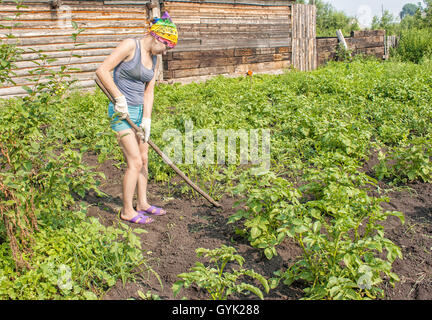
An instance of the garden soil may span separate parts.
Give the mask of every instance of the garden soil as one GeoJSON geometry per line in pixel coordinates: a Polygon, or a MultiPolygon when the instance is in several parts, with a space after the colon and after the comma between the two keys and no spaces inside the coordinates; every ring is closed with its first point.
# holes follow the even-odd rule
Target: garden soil
{"type": "MultiPolygon", "coordinates": [[[[143,252],[148,266],[158,275],[159,279],[146,266],[141,266],[141,270],[136,269],[136,281],[124,284],[120,280],[105,293],[103,300],[139,299],[138,291],[145,293],[149,291],[163,299],[209,299],[209,294],[195,286],[180,291],[179,295],[174,297],[171,288],[173,283],[179,279],[176,275],[186,272],[198,261],[203,262],[207,261],[196,256],[195,249],[202,247],[212,249],[225,245],[235,247],[238,253],[246,259],[243,267],[254,270],[267,278],[274,277],[273,272],[290,266],[301,253],[300,248],[288,238],[277,248],[278,256],[268,260],[261,251],[252,247],[246,239],[236,234],[235,229],[242,226],[241,221],[237,224],[227,224],[228,218],[239,209],[234,207],[234,202],[240,199],[224,195],[219,201],[223,209],[213,207],[208,201],[198,195],[195,199],[190,199],[175,190],[169,198],[162,185],[150,180],[148,184],[148,203],[161,207],[167,211],[167,215],[154,217],[155,221],[147,225],[140,225],[124,222],[132,228],[143,228],[148,232],[140,234],[143,252]]],[[[393,265],[393,271],[399,276],[401,281],[396,283],[395,288],[385,281],[382,285],[385,292],[385,299],[396,300],[432,300],[432,184],[414,183],[403,189],[386,193],[391,201],[381,204],[385,210],[400,211],[405,214],[405,225],[397,217],[391,217],[381,224],[385,227],[385,236],[391,240],[402,249],[403,259],[397,259],[393,265]]],[[[111,160],[98,164],[96,155],[88,154],[83,158],[87,165],[96,166],[94,170],[103,172],[107,179],[102,181],[100,189],[108,195],[100,198],[93,192],[88,193],[83,200],[89,205],[88,215],[97,217],[104,226],[118,225],[120,209],[122,205],[122,180],[126,167],[117,168],[111,160]]],[[[282,284],[264,295],[265,299],[282,300],[297,300],[303,296],[302,290],[306,284],[295,282],[289,287],[282,284]]],[[[249,296],[233,296],[229,299],[258,299],[255,295],[249,296]]],[[[373,164],[374,158],[363,168],[368,172],[373,164]]],[[[379,183],[383,191],[390,188],[384,183],[379,183]]],[[[174,177],[178,182],[180,177],[174,177]]]]}

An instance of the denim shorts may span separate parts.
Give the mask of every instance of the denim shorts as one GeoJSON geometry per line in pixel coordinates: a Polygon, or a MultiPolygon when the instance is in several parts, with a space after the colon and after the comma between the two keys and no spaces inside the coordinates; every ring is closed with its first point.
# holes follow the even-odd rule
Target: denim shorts
{"type": "MultiPolygon", "coordinates": [[[[114,109],[114,105],[111,101],[108,106],[108,115],[110,119],[110,125],[113,130],[117,132],[127,129],[132,128],[127,122],[126,120],[119,120],[117,116],[116,115],[113,119],[112,117],[115,112],[114,109]]],[[[139,127],[142,121],[143,113],[143,104],[139,105],[128,105],[128,110],[130,119],[139,127]]]]}

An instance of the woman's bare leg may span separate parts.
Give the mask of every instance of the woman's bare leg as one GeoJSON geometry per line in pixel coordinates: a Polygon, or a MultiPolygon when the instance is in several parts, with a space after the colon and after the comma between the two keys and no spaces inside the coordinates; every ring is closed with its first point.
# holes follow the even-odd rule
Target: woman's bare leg
{"type": "MultiPolygon", "coordinates": [[[[137,210],[145,210],[152,206],[148,203],[147,198],[148,173],[148,151],[149,145],[148,143],[144,143],[141,139],[137,138],[137,140],[143,165],[138,177],[137,200],[138,198],[137,210]]],[[[161,214],[166,213],[165,210],[161,210],[161,214]]]]}
{"type": "Polygon", "coordinates": [[[123,209],[121,216],[123,219],[128,220],[136,216],[137,214],[133,207],[133,195],[134,195],[140,173],[142,169],[143,165],[139,147],[137,142],[135,133],[130,129],[127,129],[119,131],[118,136],[119,145],[121,146],[127,164],[127,168],[123,180],[123,209]]]}
{"type": "Polygon", "coordinates": [[[141,139],[137,138],[137,142],[139,147],[141,157],[143,165],[139,173],[138,179],[137,198],[138,203],[137,204],[137,210],[144,210],[150,207],[147,201],[147,194],[148,172],[148,143],[142,143],[141,139]]]}

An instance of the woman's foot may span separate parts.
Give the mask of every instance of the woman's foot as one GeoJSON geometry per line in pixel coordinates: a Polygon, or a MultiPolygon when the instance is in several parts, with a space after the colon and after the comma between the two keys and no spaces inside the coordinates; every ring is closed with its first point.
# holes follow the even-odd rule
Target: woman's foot
{"type": "Polygon", "coordinates": [[[148,224],[154,221],[151,217],[144,215],[143,212],[138,212],[134,217],[133,213],[132,215],[125,215],[121,214],[120,217],[122,220],[133,223],[140,224],[148,224]]]}
{"type": "Polygon", "coordinates": [[[138,214],[147,214],[155,216],[159,216],[167,214],[166,213],[166,211],[161,208],[155,206],[149,205],[145,206],[137,206],[137,210],[138,214]]]}

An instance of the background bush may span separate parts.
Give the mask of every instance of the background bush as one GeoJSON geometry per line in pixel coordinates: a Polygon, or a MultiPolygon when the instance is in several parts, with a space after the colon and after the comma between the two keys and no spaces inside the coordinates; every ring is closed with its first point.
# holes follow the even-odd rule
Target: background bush
{"type": "Polygon", "coordinates": [[[432,29],[427,28],[423,29],[414,28],[408,29],[400,31],[400,39],[398,47],[396,49],[396,53],[402,61],[412,62],[419,63],[426,59],[430,58],[432,54],[432,29]]]}

